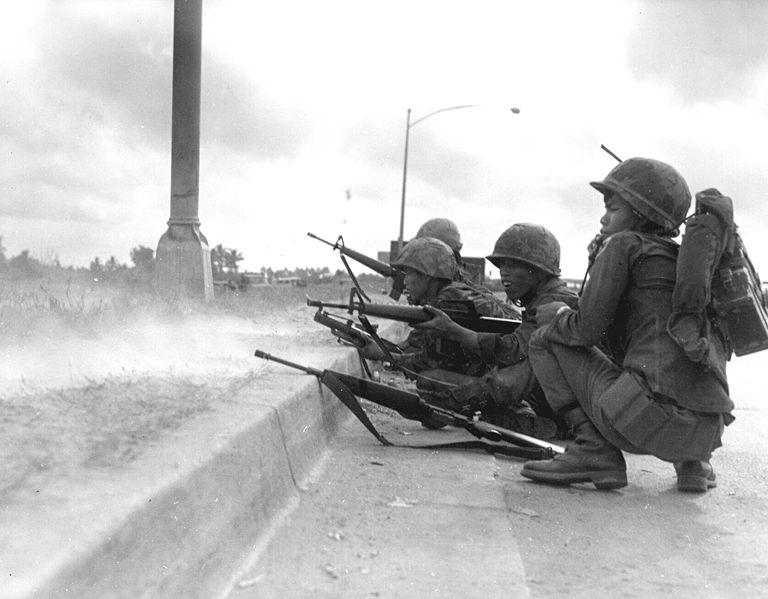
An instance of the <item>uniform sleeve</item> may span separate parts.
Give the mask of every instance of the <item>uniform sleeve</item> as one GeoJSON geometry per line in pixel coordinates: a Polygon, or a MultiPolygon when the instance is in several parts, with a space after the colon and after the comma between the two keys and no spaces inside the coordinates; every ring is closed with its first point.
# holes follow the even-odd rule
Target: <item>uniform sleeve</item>
{"type": "Polygon", "coordinates": [[[544,335],[547,340],[571,346],[596,346],[611,323],[629,281],[632,249],[632,238],[618,234],[607,240],[598,254],[590,271],[590,277],[585,286],[579,301],[577,310],[565,310],[560,314],[546,327],[544,335]]]}
{"type": "Polygon", "coordinates": [[[516,363],[528,356],[528,344],[531,335],[535,328],[535,324],[528,322],[524,322],[512,333],[508,334],[486,333],[478,333],[477,336],[480,349],[480,358],[485,363],[503,367],[516,363]]]}
{"type": "Polygon", "coordinates": [[[448,286],[441,291],[435,307],[442,308],[441,304],[449,306],[451,301],[471,301],[478,315],[482,316],[500,318],[515,318],[517,313],[513,308],[507,307],[505,303],[491,294],[490,292],[484,293],[477,289],[463,284],[459,285],[454,284],[448,286]]]}

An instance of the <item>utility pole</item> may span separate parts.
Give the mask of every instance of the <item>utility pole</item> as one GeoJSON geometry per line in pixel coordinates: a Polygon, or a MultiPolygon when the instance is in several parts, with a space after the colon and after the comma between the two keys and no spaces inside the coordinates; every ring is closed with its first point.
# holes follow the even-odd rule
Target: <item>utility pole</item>
{"type": "Polygon", "coordinates": [[[175,298],[181,296],[196,297],[208,302],[214,300],[210,252],[207,240],[200,230],[200,222],[198,217],[200,125],[202,12],[202,0],[174,0],[173,69],[172,88],[171,205],[167,230],[159,240],[156,255],[157,260],[156,287],[164,297],[175,298]]]}

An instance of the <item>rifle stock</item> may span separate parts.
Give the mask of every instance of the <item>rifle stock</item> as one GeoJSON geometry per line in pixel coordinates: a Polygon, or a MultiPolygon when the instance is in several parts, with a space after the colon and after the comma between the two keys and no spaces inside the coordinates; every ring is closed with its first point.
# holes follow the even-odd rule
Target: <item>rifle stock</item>
{"type": "Polygon", "coordinates": [[[404,290],[404,274],[399,270],[386,263],[349,248],[343,244],[341,236],[337,239],[336,243],[332,243],[319,237],[308,231],[308,236],[332,247],[333,249],[367,267],[382,276],[393,279],[392,288],[390,292],[390,297],[395,300],[398,300],[404,290]]]}
{"type": "MultiPolygon", "coordinates": [[[[347,304],[323,302],[307,298],[307,305],[321,309],[326,308],[344,309],[351,313],[355,311],[362,315],[404,322],[412,326],[416,324],[428,321],[433,318],[432,314],[422,307],[393,304],[366,303],[352,300],[347,304]]],[[[450,318],[462,326],[477,332],[487,332],[505,334],[514,332],[521,323],[516,320],[482,316],[478,315],[474,305],[470,300],[464,301],[457,300],[452,302],[443,302],[440,307],[450,318]]]]}
{"type": "Polygon", "coordinates": [[[395,411],[404,417],[424,423],[445,422],[459,428],[463,428],[476,437],[494,442],[505,442],[524,447],[533,447],[547,450],[552,456],[565,451],[563,447],[529,436],[483,422],[426,402],[416,394],[352,375],[330,370],[321,371],[282,359],[260,350],[255,350],[255,356],[266,360],[270,360],[315,376],[322,381],[329,374],[347,387],[352,394],[395,411]]]}

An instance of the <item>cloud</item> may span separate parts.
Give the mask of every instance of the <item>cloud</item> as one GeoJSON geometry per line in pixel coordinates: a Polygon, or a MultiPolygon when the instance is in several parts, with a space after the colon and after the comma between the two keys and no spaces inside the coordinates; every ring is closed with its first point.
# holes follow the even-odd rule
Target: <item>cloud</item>
{"type": "Polygon", "coordinates": [[[640,79],[660,79],[673,85],[677,94],[688,102],[705,101],[722,99],[733,100],[743,96],[752,84],[755,74],[764,69],[768,60],[768,3],[750,0],[707,1],[680,0],[675,2],[648,1],[639,4],[634,29],[628,41],[627,56],[632,69],[640,79]]]}
{"type": "Polygon", "coordinates": [[[201,117],[201,145],[214,144],[217,148],[244,154],[253,159],[269,159],[295,155],[309,139],[312,129],[306,118],[299,109],[277,101],[251,81],[241,70],[231,66],[212,55],[206,54],[203,58],[201,117]]]}

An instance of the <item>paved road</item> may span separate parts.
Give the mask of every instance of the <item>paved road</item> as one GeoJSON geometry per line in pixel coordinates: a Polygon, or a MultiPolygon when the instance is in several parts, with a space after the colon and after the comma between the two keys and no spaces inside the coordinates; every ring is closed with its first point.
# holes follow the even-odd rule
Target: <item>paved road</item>
{"type": "MultiPolygon", "coordinates": [[[[725,445],[713,458],[720,486],[703,496],[677,493],[672,466],[647,456],[628,456],[629,486],[619,491],[600,492],[587,485],[555,488],[530,482],[519,475],[520,461],[480,453],[383,448],[354,420],[347,425],[317,478],[306,487],[299,508],[278,528],[270,543],[254,554],[253,567],[241,574],[228,599],[276,598],[525,597],[541,598],[578,597],[768,597],[768,457],[768,405],[763,396],[763,373],[768,373],[768,352],[733,360],[729,372],[738,420],[726,431],[725,445]]],[[[377,421],[391,438],[410,441],[425,434],[441,439],[450,433],[425,431],[412,423],[377,413],[377,421]]]]}

